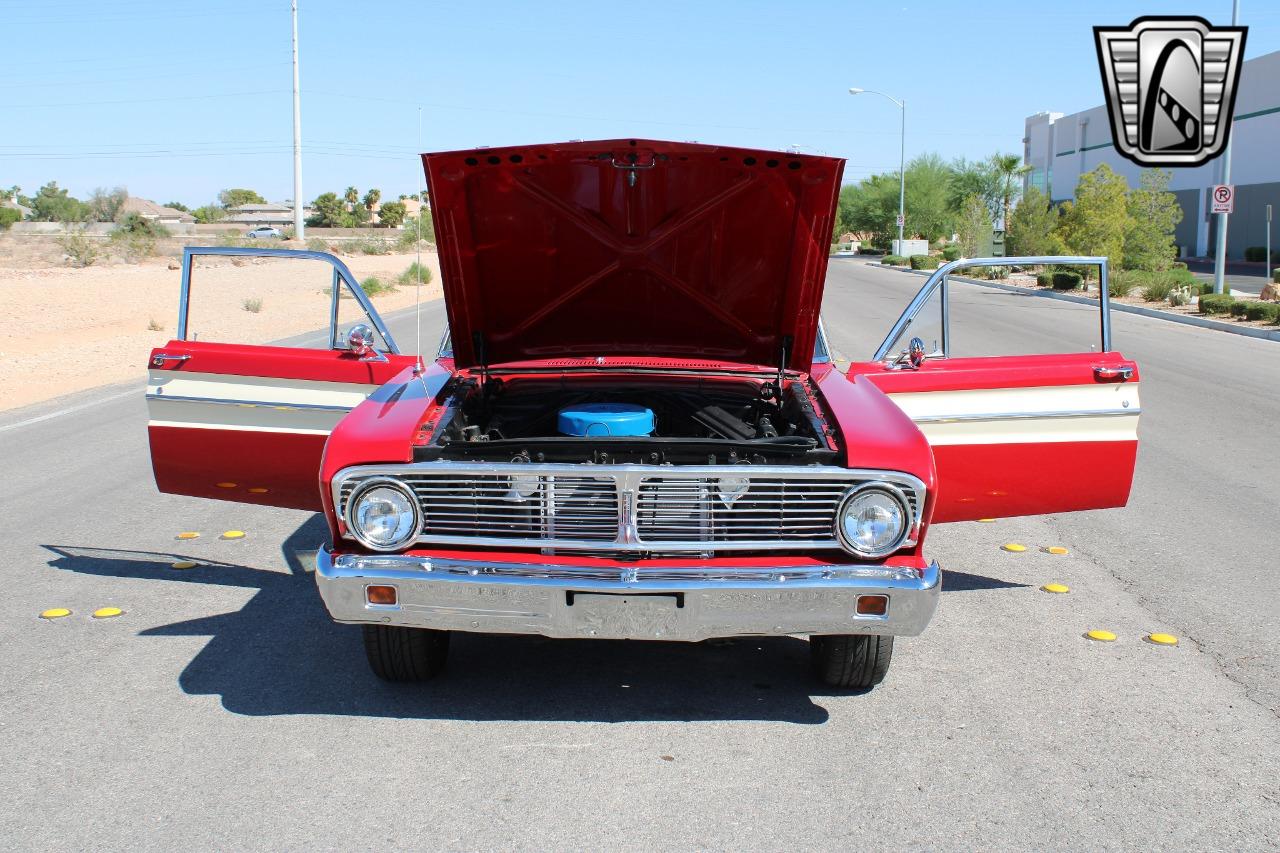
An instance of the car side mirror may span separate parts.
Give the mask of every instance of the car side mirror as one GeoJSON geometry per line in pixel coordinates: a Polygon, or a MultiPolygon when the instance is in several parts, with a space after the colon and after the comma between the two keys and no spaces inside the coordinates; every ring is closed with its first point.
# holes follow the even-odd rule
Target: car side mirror
{"type": "Polygon", "coordinates": [[[387,361],[386,357],[375,349],[374,342],[374,331],[368,324],[358,324],[351,327],[347,334],[346,340],[348,349],[363,361],[387,361]]]}

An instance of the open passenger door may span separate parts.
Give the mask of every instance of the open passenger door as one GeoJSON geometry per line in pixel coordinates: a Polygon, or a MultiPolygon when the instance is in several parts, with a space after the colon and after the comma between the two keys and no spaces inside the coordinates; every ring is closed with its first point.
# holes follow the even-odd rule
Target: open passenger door
{"type": "Polygon", "coordinates": [[[328,253],[296,250],[188,247],[184,250],[177,338],[151,352],[147,393],[150,449],[156,485],[161,492],[318,511],[321,507],[319,472],[324,445],[333,426],[376,389],[419,361],[417,356],[399,355],[394,341],[346,265],[328,253]],[[297,260],[319,261],[327,281],[314,289],[319,327],[327,307],[329,330],[265,346],[195,339],[199,329],[189,335],[192,300],[200,300],[199,280],[192,282],[196,257],[234,256],[230,263],[291,263],[297,260]],[[349,314],[359,320],[340,329],[342,314],[349,314]]]}
{"type": "Polygon", "coordinates": [[[1134,473],[1140,408],[1137,365],[1111,349],[1106,257],[1007,257],[961,260],[944,264],[931,276],[900,317],[870,363],[851,366],[850,373],[864,373],[914,421],[932,445],[939,487],[932,520],[937,523],[1123,506],[1127,501],[1134,473]],[[967,358],[950,358],[948,274],[959,267],[1040,264],[1090,265],[1100,267],[1101,352],[967,358]],[[922,309],[937,295],[941,311],[941,345],[927,353],[922,339],[907,336],[922,309]]]}

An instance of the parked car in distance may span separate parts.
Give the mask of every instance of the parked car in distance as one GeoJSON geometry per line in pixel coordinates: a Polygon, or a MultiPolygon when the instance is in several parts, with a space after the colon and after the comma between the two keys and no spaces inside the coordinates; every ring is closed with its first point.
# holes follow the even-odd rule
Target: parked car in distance
{"type": "Polygon", "coordinates": [[[932,524],[1124,506],[1133,478],[1139,411],[1137,366],[1110,347],[1106,257],[988,258],[949,262],[934,271],[870,359],[836,369],[819,318],[843,162],[834,158],[686,143],[625,139],[424,154],[450,330],[433,363],[401,352],[348,267],[328,253],[252,247],[185,248],[177,337],[151,353],[148,398],[152,469],[161,492],[323,512],[330,531],[314,572],[321,598],[335,621],[361,625],[368,662],[379,677],[397,682],[431,678],[444,666],[451,632],[532,634],[558,638],[699,641],[715,638],[808,635],[814,674],[831,687],[867,689],[885,678],[896,637],[920,634],[937,608],[943,573],[923,547],[932,524]],[[1091,264],[1100,268],[1100,346],[1087,352],[957,357],[949,327],[947,275],[959,266],[1091,264]],[[329,337],[303,347],[242,345],[189,334],[193,258],[203,254],[318,261],[332,266],[330,300],[316,302],[316,327],[329,315],[329,337]],[[928,349],[918,333],[932,325],[937,311],[940,343],[928,349]]]}
{"type": "Polygon", "coordinates": [[[271,226],[260,226],[247,232],[246,237],[252,239],[261,239],[272,238],[279,239],[283,236],[280,230],[271,226]]]}

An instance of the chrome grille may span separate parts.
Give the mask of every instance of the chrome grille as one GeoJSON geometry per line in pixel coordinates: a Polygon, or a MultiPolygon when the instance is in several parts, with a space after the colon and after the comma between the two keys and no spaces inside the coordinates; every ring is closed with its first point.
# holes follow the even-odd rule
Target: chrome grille
{"type": "Polygon", "coordinates": [[[837,508],[850,483],[846,480],[814,480],[792,481],[782,478],[750,478],[747,490],[739,496],[719,494],[718,477],[695,478],[650,478],[642,481],[637,496],[637,532],[641,541],[653,543],[694,540],[707,542],[760,541],[807,543],[830,543],[833,539],[833,525],[837,508]]]}
{"type": "Polygon", "coordinates": [[[431,544],[481,545],[640,555],[726,551],[840,548],[834,532],[835,515],[844,496],[853,485],[872,480],[890,481],[907,495],[914,520],[920,522],[924,491],[920,480],[902,473],[812,466],[617,466],[432,462],[407,465],[364,466],[343,470],[333,482],[335,502],[344,518],[349,496],[362,479],[395,477],[411,488],[419,500],[424,519],[420,542],[431,544]],[[732,476],[747,479],[746,491],[733,500],[719,492],[719,479],[732,476]]]}

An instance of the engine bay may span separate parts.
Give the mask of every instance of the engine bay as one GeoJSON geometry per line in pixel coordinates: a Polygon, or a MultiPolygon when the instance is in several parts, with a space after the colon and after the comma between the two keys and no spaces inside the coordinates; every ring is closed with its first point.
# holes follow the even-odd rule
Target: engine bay
{"type": "Polygon", "coordinates": [[[581,376],[564,374],[556,376],[461,377],[443,391],[443,410],[427,443],[416,451],[415,458],[613,464],[824,464],[836,457],[835,446],[818,404],[816,391],[797,378],[784,380],[780,390],[775,381],[759,377],[608,375],[596,374],[581,376]]]}

